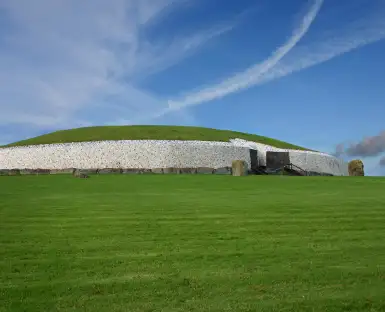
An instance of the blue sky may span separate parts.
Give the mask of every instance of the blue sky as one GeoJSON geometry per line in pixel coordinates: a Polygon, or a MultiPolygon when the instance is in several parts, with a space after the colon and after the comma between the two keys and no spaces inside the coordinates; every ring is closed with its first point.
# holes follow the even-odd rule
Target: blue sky
{"type": "Polygon", "coordinates": [[[234,1],[212,0],[101,0],[88,1],[68,0],[40,0],[30,1],[0,0],[0,145],[55,130],[92,125],[117,124],[166,124],[193,125],[234,130],[265,135],[326,152],[338,154],[347,159],[359,157],[364,159],[367,173],[374,175],[385,174],[385,166],[380,166],[380,161],[385,155],[385,90],[383,86],[385,75],[385,0],[240,0],[234,1]]]}

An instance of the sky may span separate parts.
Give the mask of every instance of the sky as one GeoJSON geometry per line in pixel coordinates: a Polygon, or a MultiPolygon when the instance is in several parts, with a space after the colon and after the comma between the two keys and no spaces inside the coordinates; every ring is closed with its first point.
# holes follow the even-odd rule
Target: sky
{"type": "Polygon", "coordinates": [[[366,175],[385,175],[385,19],[385,0],[183,0],[0,0],[0,145],[61,129],[97,125],[154,124],[198,126],[232,130],[263,135],[336,155],[347,160],[359,158],[364,160],[366,175]]]}

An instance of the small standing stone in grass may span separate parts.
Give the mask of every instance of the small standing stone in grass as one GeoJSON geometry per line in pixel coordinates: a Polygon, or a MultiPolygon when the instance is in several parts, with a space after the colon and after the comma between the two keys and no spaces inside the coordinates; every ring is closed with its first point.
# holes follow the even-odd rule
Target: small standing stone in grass
{"type": "Polygon", "coordinates": [[[248,166],[246,162],[242,160],[235,160],[233,161],[232,162],[232,175],[235,176],[246,176],[248,173],[248,166]]]}
{"type": "Polygon", "coordinates": [[[348,166],[349,176],[364,176],[364,165],[362,161],[358,159],[357,159],[349,162],[348,166]]]}
{"type": "Polygon", "coordinates": [[[89,176],[87,174],[83,173],[78,169],[74,169],[73,172],[73,176],[79,178],[89,178],[89,176]]]}

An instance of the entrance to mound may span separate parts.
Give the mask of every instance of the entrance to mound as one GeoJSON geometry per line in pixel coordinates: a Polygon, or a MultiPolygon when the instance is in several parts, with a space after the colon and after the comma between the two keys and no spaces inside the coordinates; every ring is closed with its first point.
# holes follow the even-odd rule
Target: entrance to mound
{"type": "Polygon", "coordinates": [[[270,170],[276,170],[281,168],[286,165],[290,164],[290,161],[289,152],[279,152],[267,151],[266,154],[266,168],[270,170]]]}
{"type": "Polygon", "coordinates": [[[250,153],[250,168],[251,172],[256,172],[258,169],[259,164],[258,157],[258,151],[253,149],[249,149],[250,153]]]}

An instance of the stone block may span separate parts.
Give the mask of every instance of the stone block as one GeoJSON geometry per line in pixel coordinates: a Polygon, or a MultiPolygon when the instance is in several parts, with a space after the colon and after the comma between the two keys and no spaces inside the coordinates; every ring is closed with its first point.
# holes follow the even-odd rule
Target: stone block
{"type": "Polygon", "coordinates": [[[197,170],[197,174],[213,174],[214,172],[214,168],[202,167],[198,167],[197,170]]]}
{"type": "Polygon", "coordinates": [[[50,174],[50,170],[48,169],[34,169],[30,171],[33,173],[31,174],[40,175],[46,175],[50,174]]]}
{"type": "Polygon", "coordinates": [[[197,173],[197,169],[195,168],[179,168],[179,174],[195,174],[197,173]]]}
{"type": "Polygon", "coordinates": [[[2,169],[4,170],[0,170],[0,176],[8,176],[9,175],[9,171],[11,170],[8,169],[2,169]]]}
{"type": "Polygon", "coordinates": [[[232,170],[231,167],[221,167],[223,168],[219,168],[215,169],[214,174],[226,175],[230,175],[232,174],[232,170]]]}
{"type": "Polygon", "coordinates": [[[86,175],[91,175],[98,174],[99,169],[81,169],[81,173],[85,174],[86,175]]]}
{"type": "Polygon", "coordinates": [[[88,175],[84,173],[80,170],[74,170],[73,173],[73,177],[78,178],[89,178],[89,175],[88,175]]]}
{"type": "Polygon", "coordinates": [[[364,176],[364,165],[362,161],[358,159],[357,159],[349,162],[348,167],[349,176],[364,176]]]}
{"type": "Polygon", "coordinates": [[[72,168],[69,168],[65,169],[54,169],[50,170],[50,174],[54,174],[52,175],[59,174],[73,174],[74,169],[72,168]]]}
{"type": "Polygon", "coordinates": [[[133,168],[128,168],[126,169],[122,169],[122,174],[139,174],[141,173],[141,169],[133,168]]]}
{"type": "Polygon", "coordinates": [[[20,175],[32,175],[37,174],[33,171],[35,170],[29,169],[20,169],[20,175]]]}
{"type": "Polygon", "coordinates": [[[8,171],[8,175],[11,176],[20,176],[21,174],[19,169],[12,169],[8,171]]]}
{"type": "Polygon", "coordinates": [[[98,174],[120,174],[122,173],[122,169],[118,168],[103,168],[98,170],[98,174]]]}
{"type": "Polygon", "coordinates": [[[248,166],[246,162],[242,160],[234,160],[232,163],[232,175],[235,176],[246,176],[248,173],[248,166]]]}
{"type": "Polygon", "coordinates": [[[166,174],[178,174],[179,172],[179,168],[175,168],[170,167],[166,168],[163,168],[163,173],[166,174]]]}

